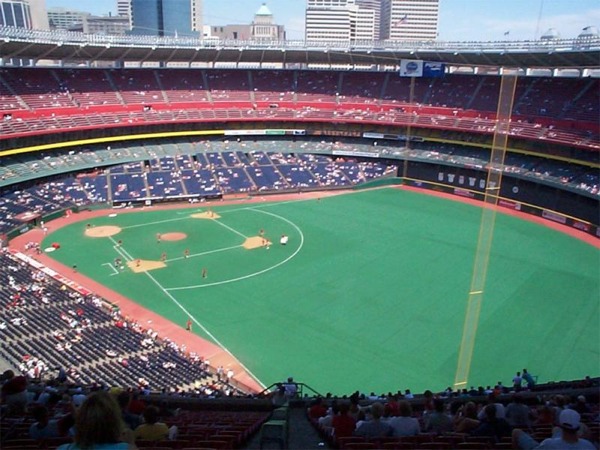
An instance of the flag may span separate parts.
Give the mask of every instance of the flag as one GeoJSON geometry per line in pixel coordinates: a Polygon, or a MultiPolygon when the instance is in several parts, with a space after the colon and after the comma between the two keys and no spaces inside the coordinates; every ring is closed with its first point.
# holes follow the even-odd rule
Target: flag
{"type": "Polygon", "coordinates": [[[394,26],[397,27],[398,27],[403,24],[408,22],[408,19],[406,14],[398,20],[394,22],[394,26]]]}
{"type": "Polygon", "coordinates": [[[505,33],[504,31],[504,36],[508,36],[510,33],[510,31],[506,31],[505,33]]]}

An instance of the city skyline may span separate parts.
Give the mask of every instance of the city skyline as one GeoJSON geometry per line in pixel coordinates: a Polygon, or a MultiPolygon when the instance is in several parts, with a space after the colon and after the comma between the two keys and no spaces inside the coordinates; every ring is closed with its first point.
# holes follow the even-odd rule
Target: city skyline
{"type": "MultiPolygon", "coordinates": [[[[567,2],[563,0],[440,0],[439,41],[480,41],[509,39],[514,40],[531,40],[537,38],[550,28],[555,28],[563,38],[575,38],[585,26],[600,26],[600,6],[597,0],[579,0],[575,2],[567,2]]],[[[204,0],[203,24],[207,25],[248,24],[253,20],[255,13],[264,1],[236,0],[204,0]]],[[[304,16],[307,0],[274,0],[266,2],[274,17],[274,23],[284,25],[288,39],[304,39],[304,16]]],[[[99,15],[116,14],[116,0],[46,0],[46,8],[59,7],[71,8],[99,15]]]]}

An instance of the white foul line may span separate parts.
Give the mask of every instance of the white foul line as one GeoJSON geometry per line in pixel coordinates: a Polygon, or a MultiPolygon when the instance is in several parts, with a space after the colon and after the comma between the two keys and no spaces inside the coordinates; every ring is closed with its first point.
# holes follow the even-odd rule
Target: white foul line
{"type": "Polygon", "coordinates": [[[238,362],[245,371],[264,388],[267,387],[240,361],[211,333],[192,315],[188,312],[184,306],[182,305],[165,289],[162,286],[149,272],[145,272],[148,277],[158,286],[161,291],[165,293],[176,305],[202,329],[217,345],[238,362]]]}
{"type": "MultiPolygon", "coordinates": [[[[239,363],[242,368],[255,380],[264,388],[267,387],[240,361],[207,329],[182,305],[147,271],[143,272],[157,285],[162,292],[163,292],[189,317],[222,349],[239,363]]],[[[113,242],[115,250],[122,255],[125,259],[133,260],[130,254],[123,248],[117,245],[116,241],[111,237],[108,238],[113,242]]],[[[223,251],[226,249],[220,249],[219,251],[223,251]]]]}
{"type": "Polygon", "coordinates": [[[162,223],[166,223],[176,221],[186,220],[189,218],[187,217],[181,217],[183,218],[178,218],[163,220],[162,221],[150,222],[134,225],[123,227],[121,227],[122,230],[127,229],[129,229],[141,227],[158,224],[162,223]]]}

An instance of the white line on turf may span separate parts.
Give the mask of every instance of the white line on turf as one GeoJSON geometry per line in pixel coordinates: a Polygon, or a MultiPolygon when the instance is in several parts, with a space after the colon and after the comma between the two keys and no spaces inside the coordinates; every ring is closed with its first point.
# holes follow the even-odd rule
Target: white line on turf
{"type": "MultiPolygon", "coordinates": [[[[199,256],[203,256],[209,254],[226,251],[242,247],[242,245],[235,245],[237,246],[232,246],[224,248],[207,251],[188,255],[188,258],[198,257],[199,256]]],[[[181,260],[186,258],[184,255],[183,257],[179,257],[166,260],[165,262],[169,262],[181,260]]]]}
{"type": "Polygon", "coordinates": [[[152,225],[177,221],[187,220],[189,218],[187,217],[181,217],[179,218],[169,219],[158,221],[152,222],[148,222],[140,224],[121,227],[122,230],[129,229],[130,229],[152,225]]]}
{"type": "Polygon", "coordinates": [[[174,296],[169,293],[149,272],[145,272],[148,277],[157,285],[162,292],[170,298],[173,303],[179,307],[186,315],[192,319],[194,323],[200,327],[204,333],[210,337],[213,341],[215,343],[228,354],[236,360],[246,372],[264,388],[266,387],[252,372],[231,353],[227,347],[226,347],[205,327],[182,305],[176,300],[174,296]]]}
{"type": "Polygon", "coordinates": [[[232,228],[218,220],[215,220],[214,222],[227,229],[246,239],[248,238],[247,236],[236,230],[232,228]]]}
{"type": "Polygon", "coordinates": [[[102,266],[107,266],[111,269],[113,273],[110,274],[110,276],[118,275],[119,273],[114,267],[111,263],[103,263],[102,266]]]}
{"type": "Polygon", "coordinates": [[[111,237],[108,238],[114,243],[113,248],[122,256],[123,256],[126,260],[131,261],[134,259],[122,246],[118,245],[116,241],[111,237]]]}
{"type": "Polygon", "coordinates": [[[298,248],[290,256],[278,263],[272,266],[257,272],[232,279],[216,282],[197,285],[175,287],[173,288],[165,288],[166,291],[171,291],[186,290],[221,285],[239,281],[263,274],[268,272],[288,262],[298,254],[302,248],[304,243],[304,236],[300,228],[295,224],[289,220],[279,215],[258,209],[248,208],[248,210],[272,216],[286,222],[296,229],[300,237],[300,242],[298,248]]]}

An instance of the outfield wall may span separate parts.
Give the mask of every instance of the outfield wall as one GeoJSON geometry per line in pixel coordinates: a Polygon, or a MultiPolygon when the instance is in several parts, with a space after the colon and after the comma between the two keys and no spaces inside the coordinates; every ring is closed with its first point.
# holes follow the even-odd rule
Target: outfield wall
{"type": "MultiPolygon", "coordinates": [[[[600,208],[600,199],[577,194],[548,184],[544,184],[539,180],[526,180],[504,173],[499,196],[498,205],[510,209],[538,216],[551,221],[574,228],[600,238],[599,216],[600,208]]],[[[420,188],[433,190],[482,201],[484,199],[487,175],[486,171],[461,167],[449,166],[440,164],[409,161],[407,165],[407,175],[404,181],[407,185],[420,188]]]]}

